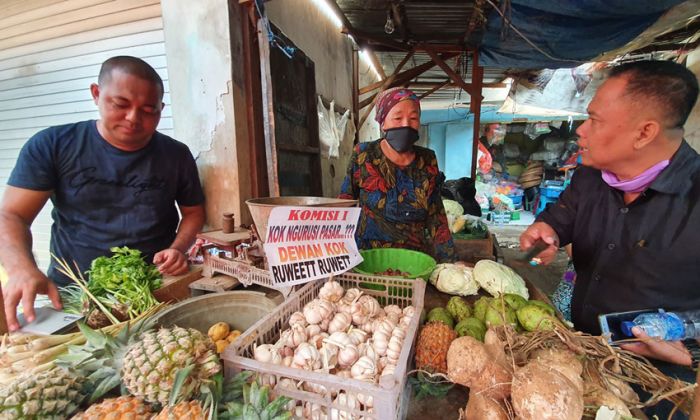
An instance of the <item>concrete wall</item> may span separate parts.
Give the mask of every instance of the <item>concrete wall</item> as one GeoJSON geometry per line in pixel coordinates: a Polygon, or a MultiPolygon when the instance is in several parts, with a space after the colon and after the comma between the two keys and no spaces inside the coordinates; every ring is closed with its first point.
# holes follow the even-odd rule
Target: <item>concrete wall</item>
{"type": "MultiPolygon", "coordinates": [[[[685,138],[696,151],[700,152],[700,101],[697,102],[685,126],[685,138]]],[[[688,55],[687,62],[687,66],[696,76],[700,77],[700,49],[696,49],[688,55]]]]}
{"type": "MultiPolygon", "coordinates": [[[[316,0],[274,0],[265,3],[268,19],[276,26],[315,63],[316,89],[318,94],[329,100],[335,100],[336,105],[352,110],[352,62],[353,48],[352,43],[320,8],[316,0]]],[[[322,158],[323,192],[324,196],[331,197],[337,196],[351,156],[353,146],[352,139],[345,139],[341,144],[339,150],[340,157],[336,159],[322,158]],[[331,175],[331,164],[334,168],[335,177],[331,175]]],[[[360,61],[360,86],[375,82],[376,78],[367,64],[360,61]]],[[[360,138],[371,135],[366,128],[360,131],[360,138]]]]}
{"type": "Polygon", "coordinates": [[[232,82],[232,60],[230,28],[241,28],[229,24],[228,0],[211,0],[204,2],[192,2],[181,0],[163,0],[162,5],[167,61],[168,62],[175,138],[187,144],[196,158],[206,197],[207,223],[210,227],[220,227],[222,213],[232,211],[237,215],[241,215],[241,199],[250,183],[247,179],[239,179],[239,172],[245,178],[249,172],[242,166],[247,149],[236,144],[236,138],[245,139],[240,130],[245,128],[245,116],[237,118],[234,109],[234,100],[242,98],[241,89],[232,82]]]}

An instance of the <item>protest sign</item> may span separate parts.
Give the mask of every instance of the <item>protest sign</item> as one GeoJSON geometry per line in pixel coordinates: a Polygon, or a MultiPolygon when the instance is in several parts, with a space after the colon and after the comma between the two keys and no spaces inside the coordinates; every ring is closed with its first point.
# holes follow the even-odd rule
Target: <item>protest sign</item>
{"type": "Polygon", "coordinates": [[[343,273],[362,262],[354,237],[361,210],[360,208],[316,207],[282,207],[273,208],[268,221],[267,237],[264,248],[270,271],[275,282],[290,285],[299,284],[343,273]]]}

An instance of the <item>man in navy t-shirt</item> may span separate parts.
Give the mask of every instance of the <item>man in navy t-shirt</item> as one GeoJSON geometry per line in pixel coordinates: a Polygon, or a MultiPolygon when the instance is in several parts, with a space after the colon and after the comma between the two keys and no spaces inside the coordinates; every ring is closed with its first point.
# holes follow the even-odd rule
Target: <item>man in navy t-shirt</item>
{"type": "Polygon", "coordinates": [[[4,291],[5,311],[10,330],[17,330],[16,307],[21,299],[28,321],[34,320],[33,303],[37,293],[47,294],[56,308],[61,308],[57,287],[70,281],[57,271],[53,260],[46,276],[38,268],[32,255],[30,225],[49,198],[54,206],[50,251],[58,257],[77,262],[81,271],[89,270],[92,259],[108,254],[111,246],[127,246],[138,249],[166,275],[183,274],[188,268],[185,253],[204,223],[203,194],[195,162],[186,145],[156,131],[163,107],[163,82],[153,68],[139,58],[120,56],[111,58],[103,63],[98,80],[90,88],[101,119],[48,128],[36,134],[24,145],[10,178],[0,210],[0,260],[8,273],[9,281],[4,291]]]}

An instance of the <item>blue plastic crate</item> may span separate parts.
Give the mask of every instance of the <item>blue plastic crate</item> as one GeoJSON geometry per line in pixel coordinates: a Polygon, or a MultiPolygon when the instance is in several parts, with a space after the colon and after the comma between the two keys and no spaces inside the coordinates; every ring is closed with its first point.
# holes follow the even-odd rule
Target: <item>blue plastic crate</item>
{"type": "Polygon", "coordinates": [[[560,196],[564,189],[564,187],[553,187],[549,186],[551,187],[541,187],[540,192],[541,196],[543,196],[547,198],[557,198],[560,196]]]}
{"type": "Polygon", "coordinates": [[[523,196],[521,195],[515,195],[511,196],[507,196],[512,200],[514,206],[517,208],[521,206],[522,206],[523,200],[523,196]]]}

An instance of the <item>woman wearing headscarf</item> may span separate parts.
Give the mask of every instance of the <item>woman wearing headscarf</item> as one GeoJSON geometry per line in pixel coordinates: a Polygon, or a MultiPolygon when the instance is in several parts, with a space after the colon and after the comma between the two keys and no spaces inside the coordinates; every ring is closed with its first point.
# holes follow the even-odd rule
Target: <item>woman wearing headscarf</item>
{"type": "Polygon", "coordinates": [[[436,157],[433,151],[413,144],[419,139],[420,115],[420,106],[418,98],[412,91],[402,88],[394,88],[381,93],[377,102],[376,119],[380,125],[383,135],[382,139],[356,145],[338,198],[359,200],[362,212],[356,234],[359,249],[387,247],[412,249],[430,254],[440,262],[455,261],[455,250],[439,191],[438,178],[439,171],[436,157]]]}

